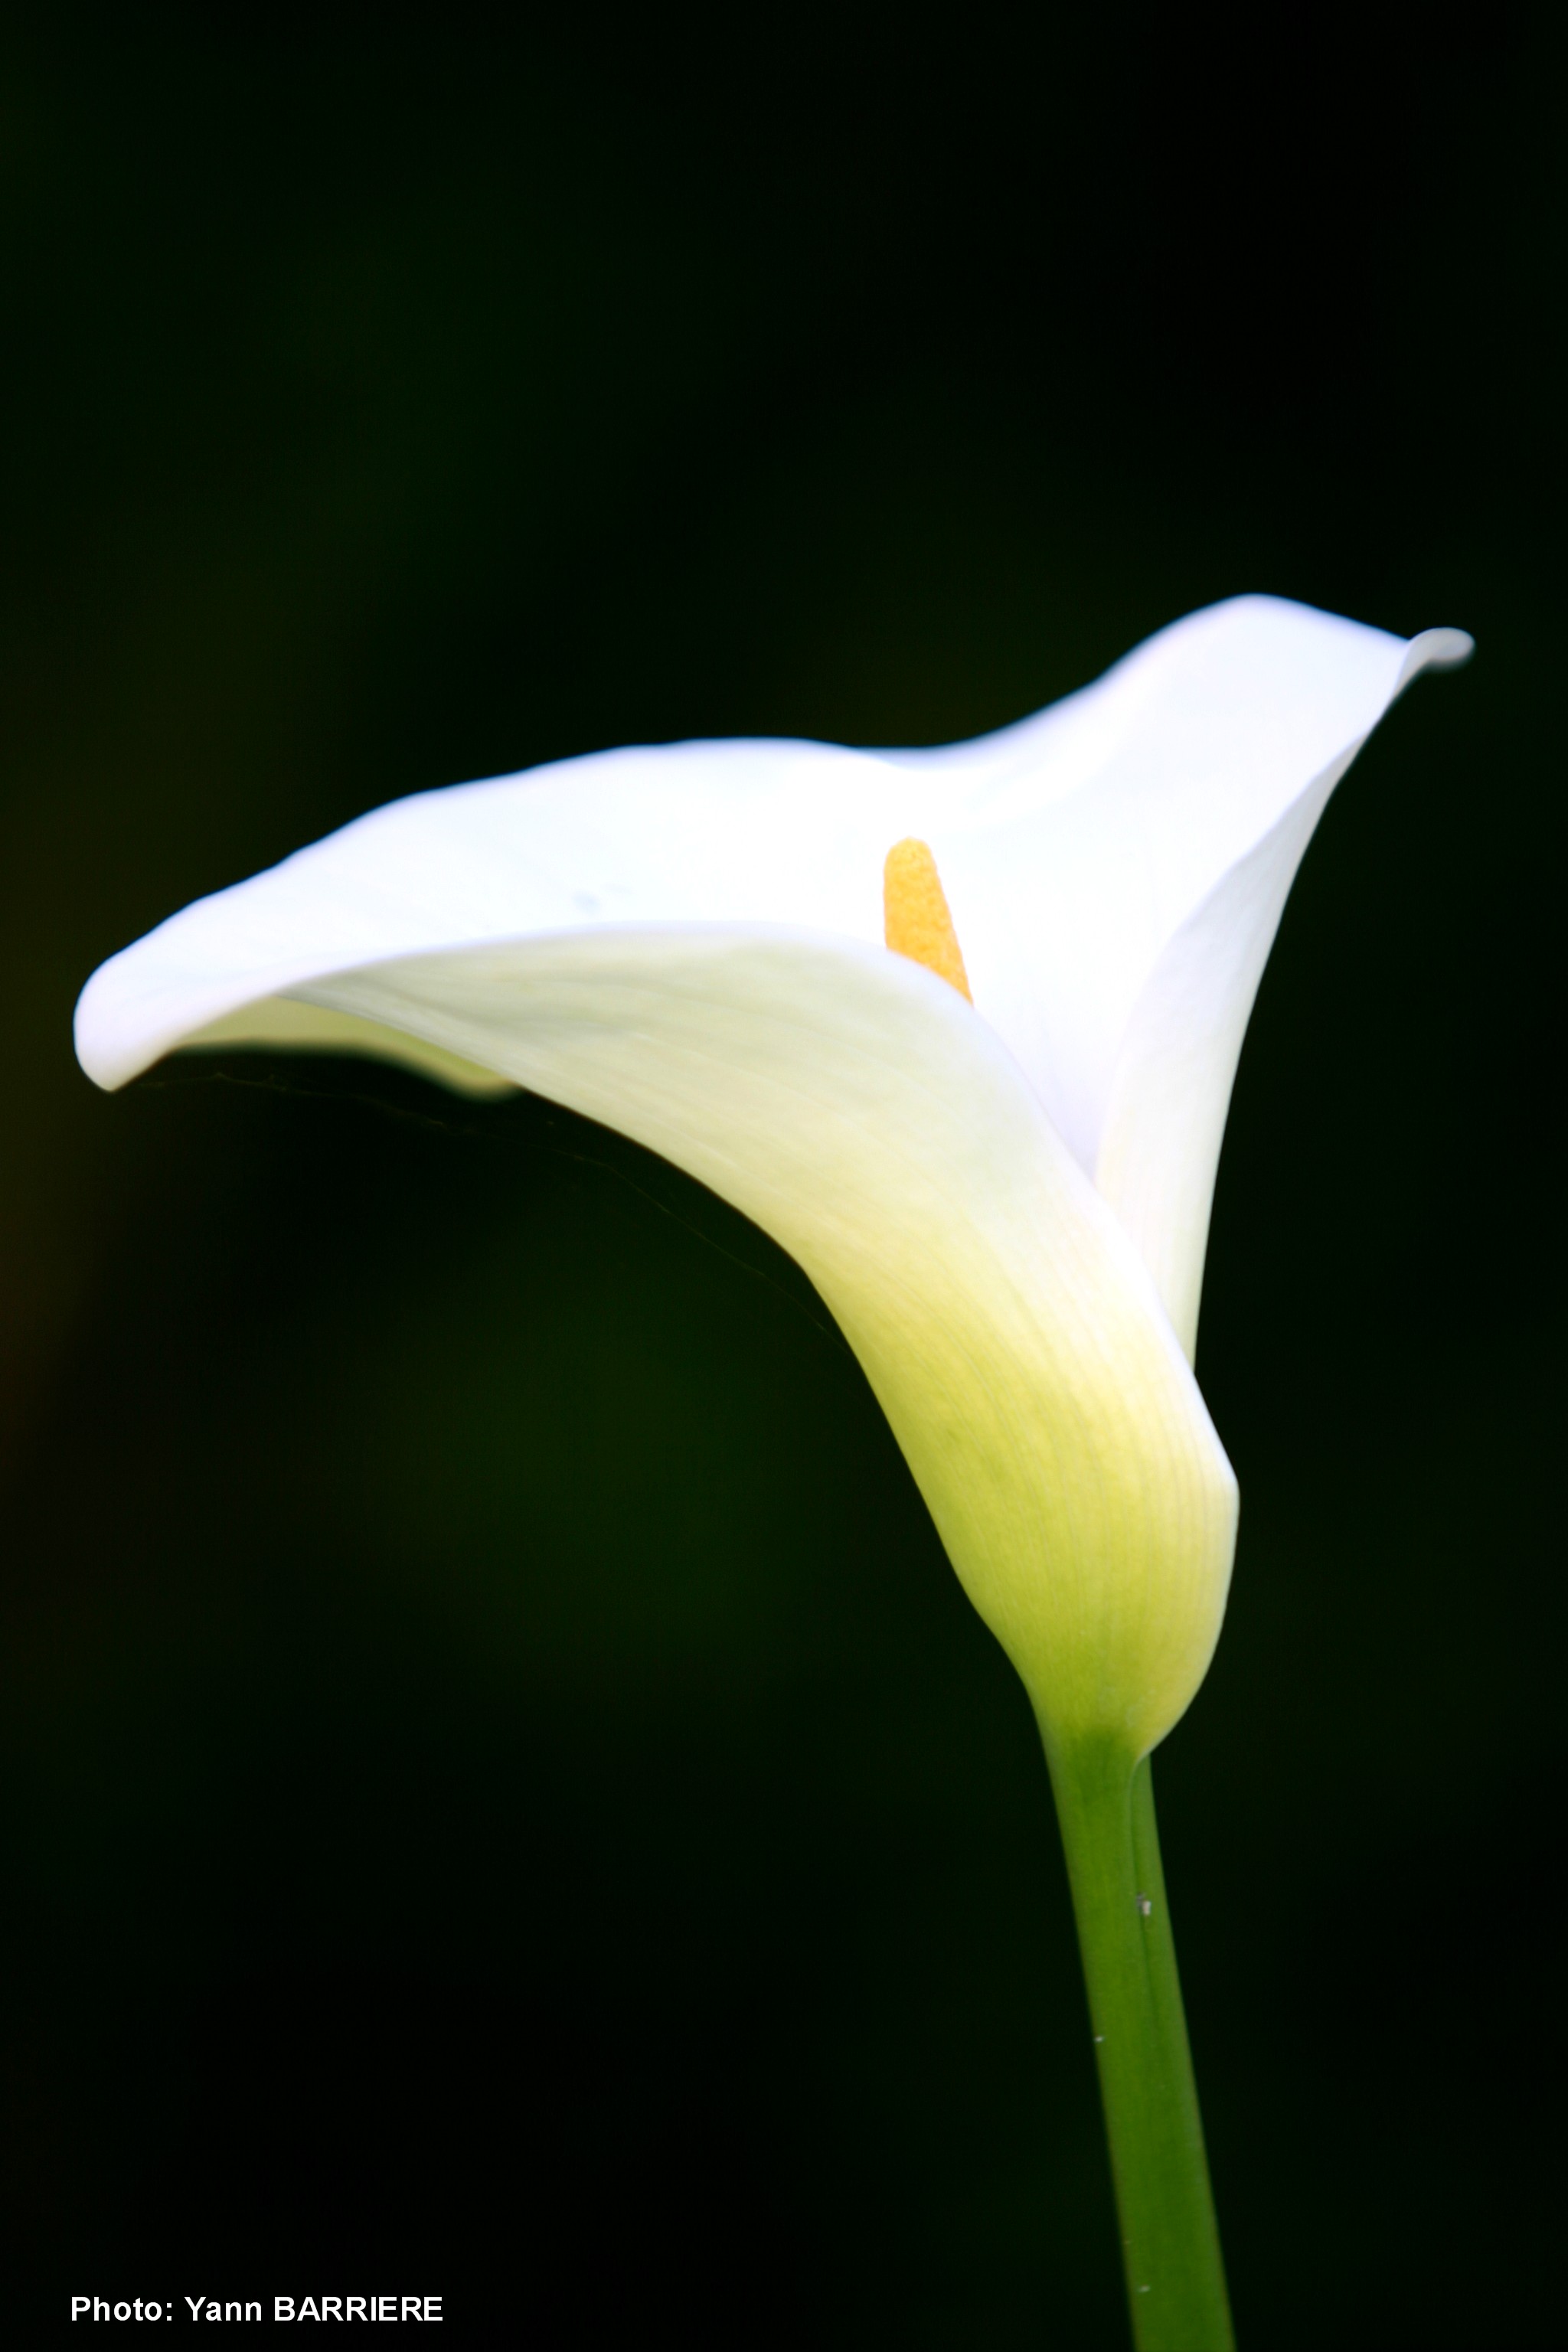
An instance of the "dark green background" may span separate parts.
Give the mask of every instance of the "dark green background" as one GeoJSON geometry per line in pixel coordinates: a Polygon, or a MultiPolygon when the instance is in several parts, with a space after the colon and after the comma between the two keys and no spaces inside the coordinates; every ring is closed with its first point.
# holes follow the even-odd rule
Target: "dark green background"
{"type": "Polygon", "coordinates": [[[110,1099],[74,1068],[68,1015],[92,966],[167,913],[392,795],[633,738],[783,731],[877,743],[963,736],[1037,708],[1188,608],[1256,587],[1392,627],[1469,626],[1479,661],[1401,706],[1342,790],[1293,898],[1246,1050],[1220,1181],[1199,1370],[1245,1496],[1236,1595],[1215,1672],[1157,1766],[1169,1870],[1239,2324],[1251,2347],[1547,2345],[1560,2307],[1562,1858],[1556,1850],[1562,1310],[1542,1293],[1562,1196],[1548,1108],[1561,1087],[1563,57],[1535,16],[1493,10],[1459,42],[1367,9],[860,17],[841,9],[738,14],[726,32],[584,10],[550,37],[501,15],[110,15],[13,10],[0,44],[5,1136],[0,1167],[0,1510],[4,1511],[5,2207],[22,2237],[5,2294],[45,2325],[69,2294],[442,2291],[470,2339],[1071,2347],[1123,2340],[1117,2254],[1076,1959],[1044,1773],[1020,1688],[963,1601],[860,1376],[801,1276],[741,1219],[628,1144],[530,1098],[479,1109],[370,1066],[250,1057],[173,1064],[110,1099]]]}

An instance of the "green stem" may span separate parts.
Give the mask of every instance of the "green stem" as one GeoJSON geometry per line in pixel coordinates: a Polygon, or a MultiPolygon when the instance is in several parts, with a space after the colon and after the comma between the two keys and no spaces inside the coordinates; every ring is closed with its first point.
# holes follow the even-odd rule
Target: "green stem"
{"type": "Polygon", "coordinates": [[[1083,1958],[1122,2239],[1134,2341],[1140,2352],[1230,2352],[1234,2340],[1157,1840],[1150,1764],[1096,1742],[1064,1748],[1047,1736],[1047,1744],[1083,1958]]]}

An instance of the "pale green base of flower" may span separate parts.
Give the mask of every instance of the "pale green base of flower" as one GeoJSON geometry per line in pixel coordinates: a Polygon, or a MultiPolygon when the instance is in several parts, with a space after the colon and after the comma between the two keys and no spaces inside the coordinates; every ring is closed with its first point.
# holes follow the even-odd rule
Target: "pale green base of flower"
{"type": "Polygon", "coordinates": [[[1234,2339],[1157,1840],[1150,1766],[1103,1742],[1082,1741],[1065,1749],[1046,1732],[1046,1744],[1066,1853],[1087,1983],[1115,2185],[1134,2338],[1140,2352],[1230,2352],[1234,2339]]]}

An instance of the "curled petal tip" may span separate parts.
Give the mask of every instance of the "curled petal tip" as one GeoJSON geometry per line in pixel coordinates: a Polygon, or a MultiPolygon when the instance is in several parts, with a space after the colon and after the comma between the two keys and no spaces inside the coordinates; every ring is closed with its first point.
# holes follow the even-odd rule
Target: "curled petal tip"
{"type": "Polygon", "coordinates": [[[1467,631],[1453,627],[1437,627],[1422,632],[1409,641],[1399,683],[1401,688],[1423,670],[1456,668],[1468,662],[1475,651],[1475,640],[1467,631]]]}

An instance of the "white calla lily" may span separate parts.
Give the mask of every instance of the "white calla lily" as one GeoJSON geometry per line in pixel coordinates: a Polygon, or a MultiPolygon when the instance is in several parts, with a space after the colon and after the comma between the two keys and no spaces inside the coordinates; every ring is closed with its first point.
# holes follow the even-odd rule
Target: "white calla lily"
{"type": "Polygon", "coordinates": [[[704,742],[605,753],[392,803],[252,879],[186,908],[96,972],[77,1009],[78,1054],[99,1084],[116,1087],[174,1048],[249,1041],[395,1054],[457,1084],[524,1086],[618,1129],[693,1173],[776,1237],[810,1275],[861,1360],[973,1600],[1021,1670],[1052,1744],[1102,1736],[1136,1758],[1170,1728],[1202,1678],[1219,1629],[1234,1542],[1235,1484],[1190,1370],[1213,1180],[1242,1033],[1292,876],[1329,793],[1415,671],[1463,658],[1469,640],[1442,630],[1410,642],[1277,600],[1244,597],[1177,623],[1083,692],[996,736],[936,751],[871,753],[796,742],[704,742]],[[931,844],[974,1000],[884,944],[883,860],[909,836],[931,844]]]}

